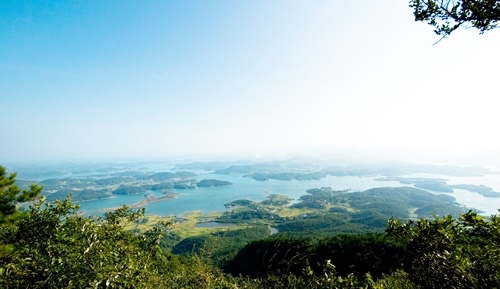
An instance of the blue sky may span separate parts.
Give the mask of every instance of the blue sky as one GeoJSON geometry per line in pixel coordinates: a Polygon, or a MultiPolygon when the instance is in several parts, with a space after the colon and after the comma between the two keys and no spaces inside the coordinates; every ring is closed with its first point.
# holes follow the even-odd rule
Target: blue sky
{"type": "Polygon", "coordinates": [[[332,151],[344,149],[427,152],[462,154],[500,151],[497,77],[498,78],[500,35],[497,30],[481,35],[471,29],[460,30],[433,47],[438,38],[427,24],[413,22],[412,12],[405,1],[388,0],[378,1],[241,1],[0,1],[0,108],[1,122],[0,161],[125,159],[239,153],[254,155],[303,151],[332,151]]]}

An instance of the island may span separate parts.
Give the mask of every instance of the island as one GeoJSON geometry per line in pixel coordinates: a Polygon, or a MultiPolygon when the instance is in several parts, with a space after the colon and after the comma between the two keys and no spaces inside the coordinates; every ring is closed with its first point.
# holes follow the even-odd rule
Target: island
{"type": "Polygon", "coordinates": [[[46,200],[49,201],[60,200],[64,199],[69,195],[72,201],[76,202],[80,202],[100,199],[104,199],[114,197],[105,190],[99,190],[85,189],[81,190],[69,189],[62,189],[52,193],[45,193],[46,200]]]}
{"type": "Polygon", "coordinates": [[[491,188],[484,185],[461,184],[460,184],[458,185],[450,185],[451,188],[462,189],[477,193],[490,198],[499,198],[500,196],[500,192],[496,192],[491,188]]]}
{"type": "Polygon", "coordinates": [[[196,186],[199,187],[212,187],[229,186],[234,184],[228,181],[227,181],[212,179],[204,179],[197,182],[196,186]]]}
{"type": "Polygon", "coordinates": [[[293,180],[319,180],[327,176],[327,174],[323,172],[304,173],[300,172],[284,172],[282,173],[256,173],[244,175],[244,177],[249,177],[255,180],[260,181],[268,181],[269,179],[280,180],[286,180],[284,181],[293,180]]]}

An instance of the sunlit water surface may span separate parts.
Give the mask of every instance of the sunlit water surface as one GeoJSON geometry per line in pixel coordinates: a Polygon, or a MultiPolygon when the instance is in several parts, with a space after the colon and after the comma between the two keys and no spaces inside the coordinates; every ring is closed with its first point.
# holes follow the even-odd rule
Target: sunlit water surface
{"type": "MultiPolygon", "coordinates": [[[[300,196],[305,195],[308,189],[323,187],[331,187],[335,190],[348,190],[352,192],[361,191],[376,187],[395,187],[406,186],[395,181],[375,181],[378,176],[366,177],[342,176],[329,176],[320,180],[297,180],[283,181],[279,180],[259,181],[239,175],[219,175],[208,173],[200,173],[195,179],[218,179],[232,182],[233,186],[199,188],[188,190],[181,190],[171,189],[177,196],[171,199],[145,204],[146,214],[163,215],[161,216],[174,215],[178,216],[191,211],[200,211],[204,214],[212,212],[222,212],[226,210],[224,203],[240,199],[248,199],[254,201],[261,201],[265,199],[271,194],[284,194],[297,201],[300,196]]],[[[500,198],[489,198],[476,193],[456,188],[453,193],[448,193],[456,198],[458,203],[468,208],[473,208],[483,211],[485,215],[495,214],[500,206],[500,198]]],[[[88,214],[96,213],[103,209],[115,207],[123,204],[130,205],[138,202],[144,198],[144,194],[136,195],[118,195],[113,198],[89,201],[80,203],[80,208],[88,214]]],[[[485,185],[491,187],[495,191],[500,191],[499,176],[455,177],[436,175],[413,175],[405,177],[430,177],[448,179],[448,184],[466,184],[485,185]]],[[[162,195],[158,192],[148,192],[158,197],[162,195]]]]}

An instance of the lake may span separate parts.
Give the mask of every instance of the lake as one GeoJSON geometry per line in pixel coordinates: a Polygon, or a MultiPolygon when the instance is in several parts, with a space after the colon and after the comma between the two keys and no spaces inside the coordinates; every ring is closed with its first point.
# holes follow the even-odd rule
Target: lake
{"type": "MultiPolygon", "coordinates": [[[[261,201],[271,194],[281,194],[286,195],[295,200],[306,193],[308,189],[323,187],[331,187],[335,190],[342,190],[361,191],[376,187],[396,187],[405,186],[396,181],[375,181],[375,179],[382,176],[361,177],[351,176],[328,176],[320,180],[295,180],[283,181],[279,180],[259,181],[236,174],[225,175],[197,172],[196,180],[215,179],[233,182],[233,186],[215,187],[200,187],[190,190],[180,190],[172,189],[171,191],[177,194],[175,198],[146,204],[146,214],[166,216],[171,215],[180,216],[189,211],[200,211],[204,214],[212,212],[222,212],[227,210],[222,204],[239,199],[248,199],[254,201],[261,201]]],[[[456,189],[450,195],[454,196],[460,204],[483,211],[488,215],[495,214],[500,206],[500,198],[488,198],[478,194],[464,190],[456,189]]],[[[81,209],[88,214],[98,213],[101,209],[116,207],[123,204],[130,205],[138,202],[144,198],[144,194],[136,195],[118,195],[114,198],[99,200],[88,201],[80,203],[81,209]]],[[[455,177],[435,175],[412,175],[407,177],[431,177],[449,179],[448,184],[481,184],[491,187],[495,191],[500,191],[500,179],[498,175],[493,175],[474,177],[455,177]]],[[[157,197],[163,195],[158,192],[148,192],[157,197]]]]}

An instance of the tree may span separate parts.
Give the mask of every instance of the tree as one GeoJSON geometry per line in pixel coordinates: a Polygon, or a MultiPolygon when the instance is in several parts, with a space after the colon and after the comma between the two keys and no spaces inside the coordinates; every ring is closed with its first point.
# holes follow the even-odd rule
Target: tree
{"type": "Polygon", "coordinates": [[[0,166],[0,224],[10,222],[15,219],[18,212],[15,207],[20,203],[30,201],[34,199],[41,194],[42,187],[32,184],[29,190],[20,190],[15,181],[16,175],[17,174],[13,173],[8,176],[7,175],[4,167],[0,166]]]}
{"type": "Polygon", "coordinates": [[[124,206],[115,211],[106,213],[103,217],[83,217],[78,212],[78,206],[72,204],[69,198],[63,201],[45,202],[41,200],[36,201],[25,214],[15,224],[0,224],[0,288],[152,288],[163,283],[159,264],[165,263],[166,257],[158,247],[164,228],[170,224],[163,223],[138,236],[122,228],[125,224],[143,216],[144,209],[134,211],[124,206]]]}
{"type": "Polygon", "coordinates": [[[421,21],[426,22],[430,25],[435,27],[434,32],[444,38],[460,27],[470,27],[478,29],[481,34],[489,30],[496,28],[500,17],[500,0],[410,0],[410,6],[414,11],[415,21],[421,21]]]}
{"type": "Polygon", "coordinates": [[[429,220],[422,219],[416,222],[410,221],[404,225],[393,219],[389,221],[387,231],[389,235],[396,236],[408,241],[407,257],[405,266],[411,280],[423,289],[432,288],[500,288],[500,214],[486,218],[470,211],[456,219],[451,216],[429,220]]]}

